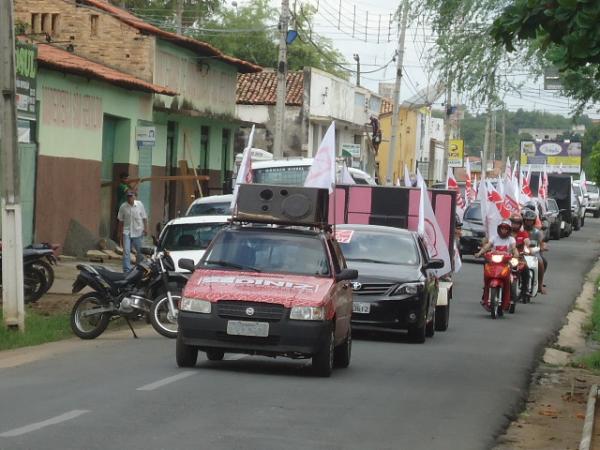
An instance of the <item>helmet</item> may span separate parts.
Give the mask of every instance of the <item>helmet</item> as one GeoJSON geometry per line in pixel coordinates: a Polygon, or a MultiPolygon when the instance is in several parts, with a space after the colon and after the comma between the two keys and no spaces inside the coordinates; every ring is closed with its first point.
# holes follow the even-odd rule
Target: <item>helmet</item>
{"type": "Polygon", "coordinates": [[[521,214],[517,213],[513,213],[510,217],[510,222],[514,224],[522,224],[523,220],[521,214]]]}
{"type": "Polygon", "coordinates": [[[509,234],[511,231],[511,226],[510,222],[506,221],[502,221],[497,227],[497,232],[499,235],[503,234],[502,231],[503,231],[507,234],[509,234]]]}
{"type": "Polygon", "coordinates": [[[532,209],[525,209],[523,212],[523,218],[524,222],[526,220],[535,221],[537,218],[537,214],[536,212],[531,210],[532,209]]]}
{"type": "Polygon", "coordinates": [[[528,209],[535,212],[537,209],[537,207],[535,203],[533,202],[529,202],[525,204],[524,207],[525,210],[528,209]]]}

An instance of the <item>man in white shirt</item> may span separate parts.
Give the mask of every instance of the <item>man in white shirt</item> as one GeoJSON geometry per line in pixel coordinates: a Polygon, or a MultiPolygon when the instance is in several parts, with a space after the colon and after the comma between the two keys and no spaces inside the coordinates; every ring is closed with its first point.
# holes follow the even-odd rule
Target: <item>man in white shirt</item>
{"type": "Polygon", "coordinates": [[[120,243],[123,249],[123,271],[127,272],[131,270],[131,246],[134,246],[138,259],[141,255],[142,238],[147,234],[147,215],[144,207],[141,201],[135,200],[135,192],[127,191],[127,201],[120,206],[117,217],[119,223],[118,234],[121,241],[120,243]]]}

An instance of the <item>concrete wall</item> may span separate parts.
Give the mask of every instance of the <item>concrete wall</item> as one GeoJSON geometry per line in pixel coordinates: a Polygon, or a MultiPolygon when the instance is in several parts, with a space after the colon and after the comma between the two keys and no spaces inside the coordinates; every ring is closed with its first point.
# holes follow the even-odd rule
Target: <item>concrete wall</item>
{"type": "MultiPolygon", "coordinates": [[[[416,165],[416,155],[415,155],[417,131],[417,111],[402,107],[399,112],[399,126],[400,132],[397,140],[393,171],[392,183],[395,183],[398,177],[403,178],[404,168],[404,164],[408,165],[410,171],[414,172],[416,165]]],[[[379,178],[381,183],[384,183],[387,177],[388,157],[390,149],[391,130],[392,114],[385,114],[380,117],[380,123],[382,134],[382,139],[376,160],[379,164],[379,178]]]]}

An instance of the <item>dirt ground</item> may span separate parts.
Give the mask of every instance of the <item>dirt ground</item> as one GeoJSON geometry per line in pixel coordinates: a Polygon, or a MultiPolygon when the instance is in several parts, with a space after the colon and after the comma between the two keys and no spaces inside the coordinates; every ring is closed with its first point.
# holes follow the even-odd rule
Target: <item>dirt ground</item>
{"type": "Polygon", "coordinates": [[[30,306],[32,310],[43,315],[66,314],[70,313],[72,307],[76,300],[78,299],[79,295],[46,293],[40,300],[30,306]]]}

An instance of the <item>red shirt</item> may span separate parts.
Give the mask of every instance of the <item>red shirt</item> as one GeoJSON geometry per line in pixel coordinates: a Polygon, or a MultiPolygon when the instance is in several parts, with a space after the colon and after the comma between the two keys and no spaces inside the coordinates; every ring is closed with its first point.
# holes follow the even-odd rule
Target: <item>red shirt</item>
{"type": "Polygon", "coordinates": [[[514,236],[515,239],[517,248],[519,249],[523,248],[525,241],[525,239],[529,239],[529,234],[527,231],[521,230],[514,236]]]}

